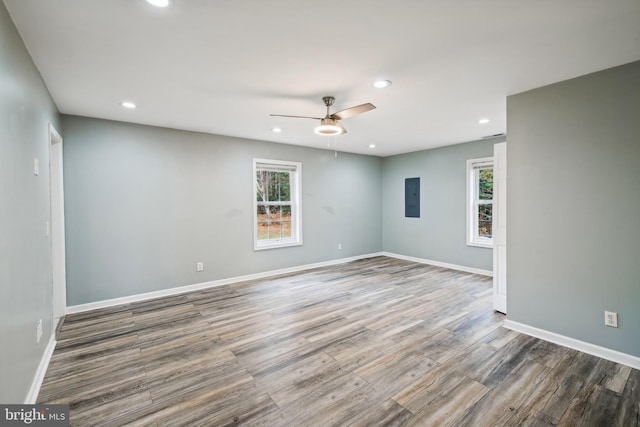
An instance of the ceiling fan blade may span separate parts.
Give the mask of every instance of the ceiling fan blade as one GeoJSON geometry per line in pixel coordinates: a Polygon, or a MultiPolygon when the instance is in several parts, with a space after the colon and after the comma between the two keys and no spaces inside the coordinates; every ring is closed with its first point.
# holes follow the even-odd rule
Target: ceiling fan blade
{"type": "Polygon", "coordinates": [[[340,120],[354,116],[360,114],[367,112],[376,108],[373,104],[369,103],[359,105],[334,113],[329,117],[340,120]]]}
{"type": "Polygon", "coordinates": [[[315,117],[302,116],[288,115],[274,114],[270,114],[270,116],[284,117],[295,118],[302,118],[311,119],[320,120],[323,118],[315,117]]]}
{"type": "Polygon", "coordinates": [[[339,122],[334,123],[339,127],[341,128],[342,132],[342,134],[346,134],[347,132],[346,128],[339,122]]]}

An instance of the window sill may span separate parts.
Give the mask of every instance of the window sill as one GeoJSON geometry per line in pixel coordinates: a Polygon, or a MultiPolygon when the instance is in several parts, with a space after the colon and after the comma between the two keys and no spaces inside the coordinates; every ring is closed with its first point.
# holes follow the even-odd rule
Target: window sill
{"type": "Polygon", "coordinates": [[[471,242],[467,242],[467,246],[478,247],[482,248],[493,249],[493,243],[472,242],[471,242]]]}
{"type": "Polygon", "coordinates": [[[254,244],[254,251],[259,251],[264,250],[281,248],[286,247],[299,246],[303,245],[301,241],[283,241],[279,242],[275,242],[266,244],[254,244]]]}

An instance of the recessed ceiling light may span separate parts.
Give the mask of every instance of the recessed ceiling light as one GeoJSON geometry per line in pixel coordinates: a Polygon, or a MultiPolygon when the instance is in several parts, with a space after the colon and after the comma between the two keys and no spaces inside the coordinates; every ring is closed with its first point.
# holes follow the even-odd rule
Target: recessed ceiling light
{"type": "Polygon", "coordinates": [[[128,109],[134,109],[136,108],[136,104],[132,103],[134,102],[127,101],[125,101],[121,103],[121,106],[128,109]]]}
{"type": "Polygon", "coordinates": [[[368,148],[369,147],[371,149],[375,148],[377,146],[374,144],[369,144],[368,148]]]}
{"type": "Polygon", "coordinates": [[[281,133],[282,131],[283,130],[279,127],[274,127],[270,130],[272,130],[272,132],[277,133],[281,133]]]}
{"type": "Polygon", "coordinates": [[[378,80],[373,83],[373,85],[374,87],[379,88],[385,88],[391,85],[391,81],[387,80],[378,80]]]}
{"type": "Polygon", "coordinates": [[[491,121],[487,118],[485,118],[478,120],[478,123],[481,124],[486,124],[490,122],[491,121]]]}
{"type": "Polygon", "coordinates": [[[148,3],[156,7],[161,7],[159,8],[167,7],[169,4],[169,0],[146,0],[148,3]]]}

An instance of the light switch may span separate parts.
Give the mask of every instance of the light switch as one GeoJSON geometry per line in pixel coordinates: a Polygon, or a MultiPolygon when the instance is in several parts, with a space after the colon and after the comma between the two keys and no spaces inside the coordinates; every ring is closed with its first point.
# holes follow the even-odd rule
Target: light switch
{"type": "Polygon", "coordinates": [[[39,167],[39,160],[38,158],[34,158],[33,173],[34,175],[38,176],[40,172],[39,167]]]}

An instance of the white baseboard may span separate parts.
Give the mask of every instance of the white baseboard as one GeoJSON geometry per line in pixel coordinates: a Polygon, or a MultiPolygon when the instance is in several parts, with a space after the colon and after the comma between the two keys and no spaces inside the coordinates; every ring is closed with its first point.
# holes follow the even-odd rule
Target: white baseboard
{"type": "Polygon", "coordinates": [[[606,348],[541,329],[517,322],[506,319],[503,325],[506,328],[566,347],[580,351],[595,356],[631,367],[635,369],[640,369],[640,357],[638,357],[606,348]]]}
{"type": "Polygon", "coordinates": [[[346,263],[362,259],[365,259],[384,255],[381,253],[373,253],[357,256],[292,267],[230,278],[189,285],[124,297],[66,307],[66,314],[70,314],[82,312],[124,304],[143,301],[167,296],[171,296],[241,282],[308,270],[310,269],[346,263]]]}
{"type": "Polygon", "coordinates": [[[31,386],[25,399],[24,404],[35,404],[47,370],[48,366],[56,345],[55,334],[55,329],[52,333],[49,341],[42,356],[33,380],[31,386]]]}
{"type": "Polygon", "coordinates": [[[480,269],[464,266],[436,261],[392,253],[387,252],[383,252],[382,255],[389,257],[410,261],[425,264],[431,265],[439,267],[447,268],[470,273],[493,277],[493,272],[489,270],[480,269]]]}

